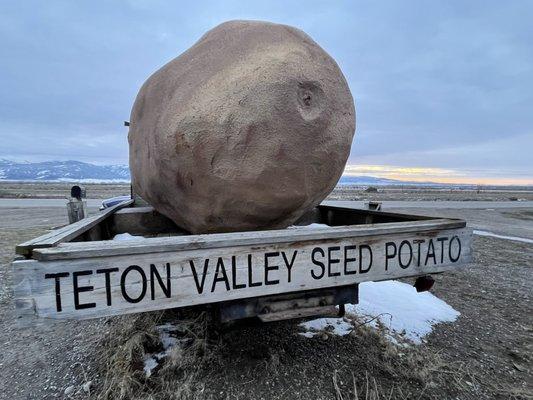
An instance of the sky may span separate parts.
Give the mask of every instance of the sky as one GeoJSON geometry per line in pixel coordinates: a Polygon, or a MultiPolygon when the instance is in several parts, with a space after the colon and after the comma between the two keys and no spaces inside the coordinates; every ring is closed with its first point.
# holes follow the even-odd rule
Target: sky
{"type": "Polygon", "coordinates": [[[459,182],[479,184],[533,184],[533,1],[527,1],[267,1],[82,1],[0,1],[0,158],[33,161],[72,159],[100,164],[125,164],[128,158],[127,129],[122,122],[129,119],[132,103],[141,85],[152,73],[195,43],[204,32],[225,21],[235,19],[264,20],[292,25],[305,31],[336,60],[346,77],[356,103],[357,129],[345,173],[349,175],[366,175],[414,181],[459,182]]]}

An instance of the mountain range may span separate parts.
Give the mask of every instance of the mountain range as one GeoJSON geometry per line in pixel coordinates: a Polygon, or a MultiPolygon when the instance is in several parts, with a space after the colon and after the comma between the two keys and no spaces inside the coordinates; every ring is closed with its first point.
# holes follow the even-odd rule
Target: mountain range
{"type": "Polygon", "coordinates": [[[98,165],[76,161],[57,161],[37,162],[33,163],[29,162],[16,162],[4,159],[0,159],[0,180],[11,181],[33,181],[56,182],[64,181],[67,182],[130,182],[130,172],[128,165],[98,165]]]}
{"type": "MultiPolygon", "coordinates": [[[[128,165],[98,165],[76,161],[21,162],[17,162],[4,159],[0,159],[0,180],[7,181],[31,181],[54,182],[114,183],[129,182],[131,178],[128,165]]],[[[340,185],[359,185],[364,186],[377,185],[419,185],[420,183],[411,182],[368,176],[342,176],[339,182],[340,185]]],[[[423,185],[432,185],[429,182],[423,185]]]]}

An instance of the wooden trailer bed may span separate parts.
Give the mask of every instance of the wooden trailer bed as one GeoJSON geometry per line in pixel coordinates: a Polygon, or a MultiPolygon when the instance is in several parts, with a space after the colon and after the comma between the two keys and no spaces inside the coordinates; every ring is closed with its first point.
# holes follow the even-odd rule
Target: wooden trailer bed
{"type": "Polygon", "coordinates": [[[447,272],[466,265],[471,259],[471,231],[463,220],[434,218],[402,214],[328,206],[319,206],[300,220],[297,225],[316,223],[330,225],[316,228],[300,227],[277,230],[198,235],[191,235],[181,230],[171,221],[150,207],[134,207],[131,201],[119,204],[100,213],[17,246],[18,257],[13,263],[15,286],[15,301],[20,317],[38,317],[56,319],[82,319],[189,306],[216,306],[225,320],[258,315],[266,321],[282,317],[304,316],[318,312],[321,307],[357,302],[357,283],[447,272]],[[111,240],[116,234],[127,233],[139,237],[123,241],[111,240]]]}

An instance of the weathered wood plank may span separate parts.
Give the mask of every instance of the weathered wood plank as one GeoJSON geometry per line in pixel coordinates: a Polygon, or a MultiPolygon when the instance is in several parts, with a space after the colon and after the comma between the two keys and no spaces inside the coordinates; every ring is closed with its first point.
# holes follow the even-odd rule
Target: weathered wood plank
{"type": "Polygon", "coordinates": [[[356,208],[341,206],[330,205],[325,202],[318,206],[317,208],[322,211],[341,211],[360,214],[365,216],[368,215],[372,215],[377,216],[381,215],[394,218],[399,221],[406,220],[425,220],[436,219],[436,217],[427,216],[416,214],[411,214],[394,212],[378,210],[374,210],[363,208],[356,208]]]}
{"type": "Polygon", "coordinates": [[[60,243],[69,241],[77,237],[90,229],[105,219],[110,215],[121,208],[126,207],[132,204],[133,200],[130,200],[111,207],[93,216],[84,219],[56,230],[51,231],[46,234],[16,246],[16,253],[23,255],[30,255],[33,249],[55,246],[60,243]]]}
{"type": "Polygon", "coordinates": [[[38,260],[55,260],[141,254],[165,251],[177,251],[226,247],[305,241],[322,239],[326,240],[347,237],[360,237],[370,235],[377,235],[396,234],[406,232],[422,232],[465,227],[465,222],[461,220],[443,219],[417,221],[330,227],[315,229],[301,228],[277,230],[229,233],[219,234],[194,235],[121,241],[107,241],[62,243],[52,248],[35,249],[32,257],[38,260]]]}
{"type": "MultiPolygon", "coordinates": [[[[13,268],[16,303],[25,314],[33,310],[40,317],[59,319],[81,319],[196,305],[354,284],[371,280],[375,281],[442,272],[461,267],[471,260],[471,228],[423,229],[410,225],[411,232],[395,230],[391,227],[374,230],[380,234],[369,235],[368,230],[361,236],[356,228],[339,228],[337,233],[324,237],[328,231],[317,232],[302,229],[296,241],[294,235],[275,231],[256,233],[255,239],[248,243],[243,235],[239,245],[230,245],[226,236],[222,241],[189,242],[187,247],[177,249],[171,246],[143,253],[111,255],[96,257],[89,256],[75,259],[41,261],[33,260],[14,261],[13,268]],[[351,232],[352,236],[340,237],[351,232]]],[[[141,246],[143,240],[128,242],[126,248],[135,244],[141,246]]]]}
{"type": "MultiPolygon", "coordinates": [[[[310,211],[300,218],[294,225],[306,225],[312,223],[324,223],[332,226],[349,225],[378,222],[400,222],[437,219],[438,218],[414,215],[394,213],[370,210],[354,209],[342,207],[328,206],[319,206],[310,211]]],[[[131,207],[122,209],[113,214],[111,226],[113,227],[115,233],[121,233],[126,232],[136,235],[148,235],[156,233],[175,232],[183,231],[178,227],[168,218],[157,212],[153,207],[146,206],[144,207],[131,207]]]]}
{"type": "MultiPolygon", "coordinates": [[[[354,209],[350,208],[324,205],[326,206],[319,206],[311,210],[298,220],[294,225],[306,225],[312,223],[321,223],[333,226],[341,226],[370,223],[400,222],[437,219],[439,218],[379,211],[363,209],[354,209]]],[[[130,207],[122,209],[113,214],[111,225],[116,233],[126,232],[139,235],[148,235],[156,233],[173,232],[181,232],[182,230],[178,227],[168,218],[159,213],[152,206],[144,206],[142,207],[130,207]]]]}
{"type": "Polygon", "coordinates": [[[171,233],[180,234],[186,234],[180,228],[176,226],[174,222],[167,217],[161,214],[151,207],[129,207],[119,210],[111,216],[111,221],[110,225],[113,234],[128,232],[133,235],[149,235],[171,233]]]}
{"type": "Polygon", "coordinates": [[[401,222],[412,221],[437,219],[433,217],[381,211],[364,209],[325,205],[320,205],[317,208],[321,215],[318,222],[325,223],[331,226],[363,224],[370,222],[375,223],[401,222]]]}
{"type": "Polygon", "coordinates": [[[81,220],[85,218],[87,214],[87,202],[84,200],[72,198],[67,202],[67,211],[69,223],[70,224],[74,223],[81,220]]]}

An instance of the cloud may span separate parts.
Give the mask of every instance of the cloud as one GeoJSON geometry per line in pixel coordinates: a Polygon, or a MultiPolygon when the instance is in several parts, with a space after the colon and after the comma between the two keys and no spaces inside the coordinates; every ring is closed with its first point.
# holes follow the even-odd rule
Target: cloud
{"type": "Polygon", "coordinates": [[[357,131],[350,159],[350,164],[392,165],[460,171],[469,174],[522,178],[533,170],[533,159],[525,149],[532,148],[533,104],[533,37],[533,2],[462,1],[432,2],[360,1],[356,2],[284,1],[257,2],[233,1],[179,2],[132,0],[125,2],[74,2],[59,0],[47,2],[31,1],[6,2],[0,15],[0,35],[2,39],[0,71],[0,152],[12,158],[102,160],[127,163],[127,144],[122,121],[127,120],[138,89],[150,74],[192,45],[205,31],[228,19],[258,19],[290,24],[305,30],[335,58],[345,74],[356,101],[357,131]]]}
{"type": "Polygon", "coordinates": [[[533,133],[510,137],[504,137],[475,144],[450,143],[446,145],[432,147],[426,150],[407,150],[384,154],[352,156],[348,164],[376,164],[384,162],[389,165],[399,165],[410,168],[415,167],[429,170],[437,168],[441,171],[455,171],[455,175],[476,177],[480,179],[491,178],[501,180],[507,178],[533,182],[533,170],[531,152],[533,145],[533,133]]]}
{"type": "Polygon", "coordinates": [[[2,136],[2,145],[0,149],[0,158],[4,158],[19,161],[26,161],[75,160],[100,164],[128,164],[127,128],[101,125],[68,125],[56,127],[30,124],[18,124],[10,126],[5,123],[0,122],[0,131],[4,132],[2,136]],[[27,132],[37,132],[30,140],[27,132]]]}
{"type": "Polygon", "coordinates": [[[533,185],[533,176],[529,175],[502,173],[498,171],[454,169],[414,167],[409,167],[386,165],[370,165],[366,164],[354,165],[346,165],[344,176],[367,176],[391,179],[409,182],[425,182],[486,185],[533,185]]]}
{"type": "Polygon", "coordinates": [[[411,177],[421,177],[426,175],[446,177],[452,175],[457,175],[456,171],[448,169],[415,167],[402,167],[387,165],[368,165],[365,164],[361,165],[347,165],[345,169],[345,175],[352,176],[371,176],[388,177],[394,175],[402,176],[405,180],[411,177]]]}

